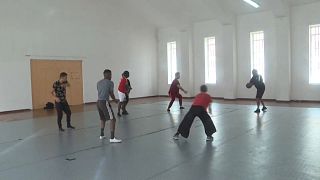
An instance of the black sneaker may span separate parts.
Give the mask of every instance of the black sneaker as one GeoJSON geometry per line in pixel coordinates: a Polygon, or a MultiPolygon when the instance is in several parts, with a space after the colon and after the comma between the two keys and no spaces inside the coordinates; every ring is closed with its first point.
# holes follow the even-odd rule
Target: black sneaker
{"type": "Polygon", "coordinates": [[[262,109],[263,112],[264,110],[264,113],[267,109],[268,108],[264,106],[262,109]]]}
{"type": "Polygon", "coordinates": [[[180,109],[185,109],[185,108],[181,106],[180,109]]]}
{"type": "Polygon", "coordinates": [[[258,110],[254,111],[254,113],[260,113],[260,109],[256,109],[258,110]]]}
{"type": "Polygon", "coordinates": [[[121,114],[119,113],[116,114],[120,117],[121,117],[121,114]]]}
{"type": "Polygon", "coordinates": [[[60,133],[61,132],[62,132],[66,131],[62,128],[59,128],[60,133]]]}
{"type": "Polygon", "coordinates": [[[130,114],[126,111],[122,112],[122,115],[126,115],[130,114]]]}
{"type": "Polygon", "coordinates": [[[75,127],[71,125],[68,125],[67,128],[70,129],[75,129],[75,127]]]}

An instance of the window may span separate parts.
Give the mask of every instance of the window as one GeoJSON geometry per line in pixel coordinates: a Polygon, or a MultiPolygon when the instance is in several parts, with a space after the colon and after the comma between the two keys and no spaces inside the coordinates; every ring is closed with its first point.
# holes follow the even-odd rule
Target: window
{"type": "Polygon", "coordinates": [[[177,59],[176,46],[176,42],[168,42],[167,45],[167,52],[168,68],[168,84],[171,84],[175,77],[175,73],[177,72],[177,59]]]}
{"type": "Polygon", "coordinates": [[[309,84],[315,84],[320,83],[320,24],[318,25],[311,25],[309,28],[309,84]]]}
{"type": "Polygon", "coordinates": [[[264,32],[262,31],[258,31],[256,32],[252,32],[250,33],[251,51],[251,70],[255,69],[259,71],[258,72],[263,78],[264,80],[264,58],[265,60],[264,51],[264,32]]]}
{"type": "Polygon", "coordinates": [[[205,43],[205,83],[210,84],[216,84],[216,52],[215,41],[215,37],[208,37],[204,39],[205,43]]]}

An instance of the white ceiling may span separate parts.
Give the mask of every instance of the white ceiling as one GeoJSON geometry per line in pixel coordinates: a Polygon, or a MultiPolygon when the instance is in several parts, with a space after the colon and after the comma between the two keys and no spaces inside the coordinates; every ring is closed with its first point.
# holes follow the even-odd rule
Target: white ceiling
{"type": "Polygon", "coordinates": [[[126,7],[126,9],[135,13],[148,21],[158,27],[179,26],[189,25],[190,23],[212,19],[217,19],[224,23],[228,23],[234,19],[236,15],[270,10],[274,12],[276,16],[282,16],[287,14],[290,6],[295,6],[309,3],[320,2],[320,0],[255,0],[262,7],[256,9],[245,3],[241,0],[121,0],[121,5],[126,7]]]}

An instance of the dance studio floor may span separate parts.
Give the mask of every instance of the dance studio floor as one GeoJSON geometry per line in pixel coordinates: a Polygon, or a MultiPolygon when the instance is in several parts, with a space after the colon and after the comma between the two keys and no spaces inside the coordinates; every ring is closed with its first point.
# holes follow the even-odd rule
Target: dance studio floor
{"type": "MultiPolygon", "coordinates": [[[[0,121],[0,180],[119,180],[232,180],[297,180],[320,179],[320,108],[268,106],[268,112],[257,115],[253,113],[255,106],[249,105],[214,103],[212,117],[218,131],[213,142],[206,142],[202,123],[197,119],[192,127],[189,139],[172,140],[172,136],[175,132],[179,122],[187,111],[191,104],[190,102],[185,102],[186,110],[180,111],[175,103],[171,113],[166,113],[167,101],[161,101],[144,104],[132,104],[128,106],[129,115],[118,119],[116,136],[123,139],[123,144],[109,144],[108,139],[103,141],[99,140],[99,123],[98,114],[94,108],[86,111],[73,113],[72,119],[77,130],[68,130],[63,133],[57,131],[55,116],[47,116],[11,121],[0,121]]],[[[107,127],[106,134],[110,135],[107,127]]]]}

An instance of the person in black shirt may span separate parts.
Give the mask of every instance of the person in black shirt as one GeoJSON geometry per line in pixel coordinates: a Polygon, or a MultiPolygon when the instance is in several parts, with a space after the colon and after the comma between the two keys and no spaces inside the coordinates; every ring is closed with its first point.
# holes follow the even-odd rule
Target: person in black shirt
{"type": "Polygon", "coordinates": [[[130,92],[132,89],[130,82],[129,78],[128,80],[127,78],[127,83],[126,87],[127,91],[125,94],[126,98],[124,99],[126,99],[124,103],[123,109],[123,113],[124,115],[128,115],[128,113],[126,109],[127,106],[129,102],[130,97],[129,99],[129,96],[130,92]]]}
{"type": "Polygon", "coordinates": [[[255,86],[257,90],[256,99],[257,107],[256,111],[253,112],[258,113],[260,113],[260,102],[263,106],[262,111],[266,111],[267,109],[267,108],[264,103],[262,99],[263,96],[265,91],[265,84],[264,84],[262,76],[257,73],[259,72],[255,69],[252,70],[252,75],[253,75],[250,81],[250,85],[251,84],[255,86]]]}
{"type": "Polygon", "coordinates": [[[71,125],[71,111],[68,103],[66,97],[66,88],[68,84],[67,79],[67,73],[63,72],[61,73],[60,74],[60,78],[58,81],[54,82],[53,86],[52,95],[54,96],[55,100],[55,104],[57,112],[57,121],[59,129],[59,130],[63,132],[64,130],[62,127],[62,123],[61,123],[63,115],[63,113],[64,111],[67,117],[67,128],[71,129],[75,129],[76,128],[71,125]]]}

